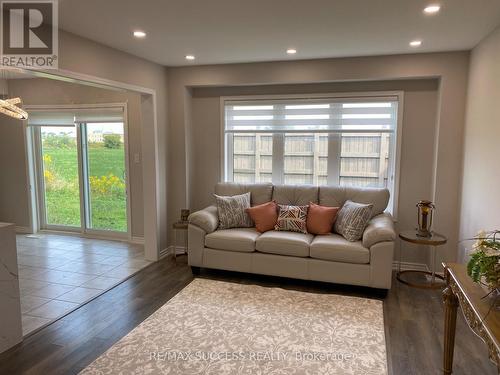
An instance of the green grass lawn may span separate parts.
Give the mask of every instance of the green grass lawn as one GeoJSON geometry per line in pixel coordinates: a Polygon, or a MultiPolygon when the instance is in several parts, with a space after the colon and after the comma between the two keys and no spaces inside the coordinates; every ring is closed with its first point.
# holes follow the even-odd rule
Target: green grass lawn
{"type": "MultiPolygon", "coordinates": [[[[117,177],[121,181],[111,187],[112,193],[102,191],[109,190],[109,185],[99,185],[100,189],[91,188],[90,198],[91,214],[91,228],[127,232],[126,198],[125,189],[125,165],[123,144],[119,149],[105,148],[102,143],[88,145],[89,163],[89,176],[99,178],[112,175],[117,177]]],[[[47,220],[49,224],[80,226],[80,197],[78,179],[78,166],[76,145],[71,145],[66,148],[45,146],[43,148],[46,191],[47,220]],[[47,177],[47,170],[51,175],[47,177]]]]}

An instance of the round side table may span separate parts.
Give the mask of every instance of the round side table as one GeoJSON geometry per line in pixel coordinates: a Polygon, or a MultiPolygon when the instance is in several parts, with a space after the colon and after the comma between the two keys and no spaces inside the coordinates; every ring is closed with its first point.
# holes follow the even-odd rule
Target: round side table
{"type": "Polygon", "coordinates": [[[407,230],[399,233],[399,238],[403,241],[414,244],[421,245],[427,245],[431,247],[432,267],[432,271],[408,270],[401,271],[401,264],[402,248],[400,244],[400,252],[397,276],[397,280],[412,287],[427,289],[439,289],[446,285],[441,282],[436,282],[436,278],[444,281],[444,277],[435,273],[435,260],[437,248],[439,246],[447,243],[447,238],[444,236],[433,232],[430,237],[424,237],[418,236],[416,230],[407,230]],[[430,275],[431,279],[430,283],[415,283],[407,281],[402,276],[406,274],[419,274],[430,275]]]}
{"type": "Polygon", "coordinates": [[[177,249],[181,247],[178,246],[178,233],[179,231],[184,232],[184,237],[185,243],[184,250],[184,254],[187,254],[187,238],[188,222],[183,221],[179,221],[173,224],[174,236],[174,258],[176,261],[177,255],[177,249]]]}

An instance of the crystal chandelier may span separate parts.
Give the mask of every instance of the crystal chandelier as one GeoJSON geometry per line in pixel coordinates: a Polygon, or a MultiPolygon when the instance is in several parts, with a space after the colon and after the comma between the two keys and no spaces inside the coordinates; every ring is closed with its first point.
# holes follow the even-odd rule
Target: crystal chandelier
{"type": "Polygon", "coordinates": [[[0,99],[0,112],[8,116],[21,120],[28,120],[28,113],[24,110],[15,104],[21,104],[22,102],[20,98],[12,98],[10,99],[0,99]]]}
{"type": "Polygon", "coordinates": [[[10,117],[20,120],[28,120],[28,113],[17,105],[22,104],[22,100],[18,97],[14,98],[8,98],[8,93],[6,87],[7,83],[7,75],[5,69],[1,69],[1,79],[6,83],[2,87],[2,94],[0,97],[0,113],[4,114],[10,117]]]}

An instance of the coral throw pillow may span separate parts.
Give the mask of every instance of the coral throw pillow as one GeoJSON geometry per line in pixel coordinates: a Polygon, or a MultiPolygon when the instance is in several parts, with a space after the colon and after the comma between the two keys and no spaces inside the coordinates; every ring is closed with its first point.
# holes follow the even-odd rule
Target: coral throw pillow
{"type": "Polygon", "coordinates": [[[317,235],[328,234],[332,232],[333,226],[340,208],[338,207],[328,207],[315,204],[310,201],[307,217],[307,230],[309,233],[317,235]]]}
{"type": "Polygon", "coordinates": [[[307,233],[306,221],[307,217],[308,206],[279,205],[279,213],[278,220],[276,224],[274,229],[278,231],[290,231],[294,232],[307,233]]]}
{"type": "Polygon", "coordinates": [[[246,211],[254,222],[255,224],[256,230],[262,233],[273,229],[277,222],[278,216],[278,208],[277,204],[273,201],[252,207],[246,209],[246,211]]]}

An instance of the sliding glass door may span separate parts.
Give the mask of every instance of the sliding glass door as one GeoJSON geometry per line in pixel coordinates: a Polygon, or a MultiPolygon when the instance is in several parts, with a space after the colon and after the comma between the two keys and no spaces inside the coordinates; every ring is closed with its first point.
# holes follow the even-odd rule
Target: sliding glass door
{"type": "Polygon", "coordinates": [[[64,126],[57,127],[45,126],[39,128],[40,160],[41,171],[40,176],[42,180],[40,184],[40,201],[44,209],[44,219],[46,226],[81,228],[81,210],[79,180],[79,167],[77,126],[68,127],[64,126]]]}
{"type": "Polygon", "coordinates": [[[128,233],[129,229],[128,211],[125,127],[123,116],[118,119],[103,115],[99,116],[99,112],[93,113],[89,111],[83,115],[73,114],[61,124],[53,125],[58,122],[54,114],[54,120],[50,121],[50,113],[45,113],[41,117],[34,113],[30,129],[33,139],[34,155],[36,170],[35,175],[37,190],[40,229],[61,230],[103,234],[120,237],[128,233]]]}
{"type": "Polygon", "coordinates": [[[127,232],[127,210],[126,175],[124,145],[124,134],[123,123],[92,123],[82,126],[82,134],[84,141],[84,176],[87,210],[87,228],[95,230],[111,230],[121,232],[127,232]]]}

